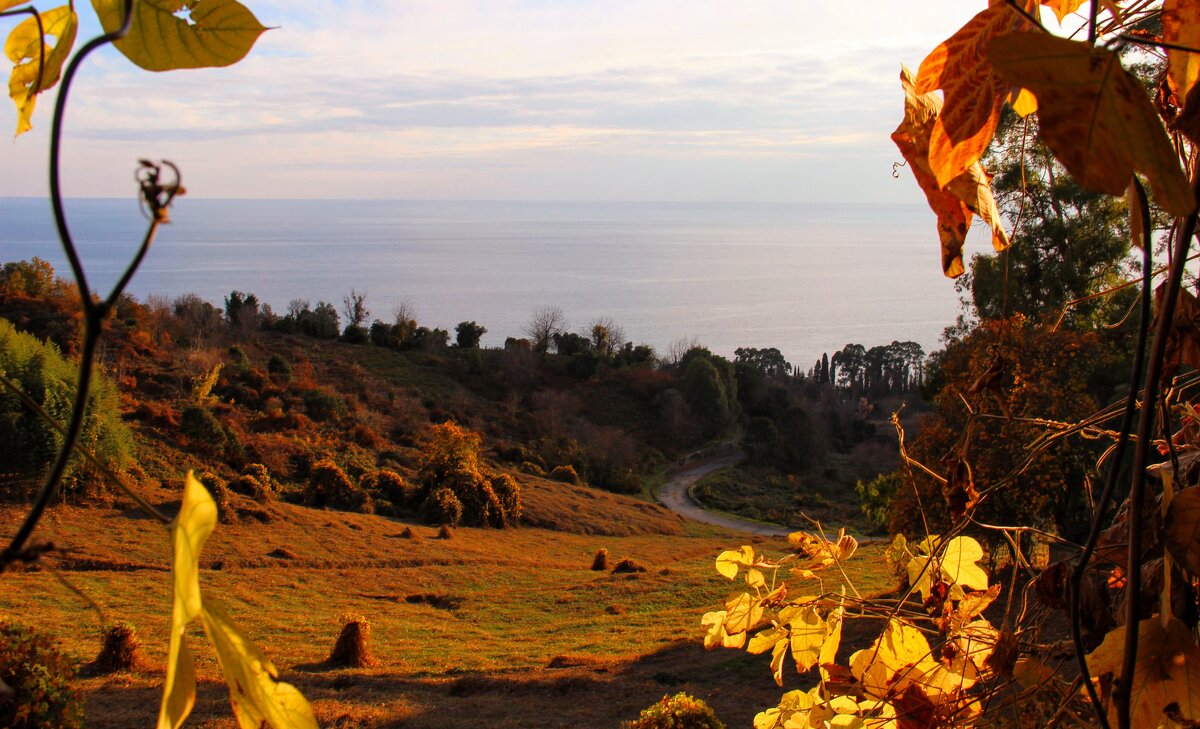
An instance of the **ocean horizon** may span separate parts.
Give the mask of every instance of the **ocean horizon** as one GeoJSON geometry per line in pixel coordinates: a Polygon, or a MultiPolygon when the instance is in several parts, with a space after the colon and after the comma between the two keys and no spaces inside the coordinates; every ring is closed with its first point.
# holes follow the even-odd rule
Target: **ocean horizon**
{"type": "MultiPolygon", "coordinates": [[[[692,339],[727,357],[740,346],[778,348],[790,362],[806,370],[824,352],[832,353],[853,342],[868,346],[912,339],[931,351],[960,311],[953,283],[942,275],[934,216],[924,205],[430,200],[232,200],[180,198],[128,290],[137,297],[194,293],[220,307],[231,290],[252,293],[282,315],[291,300],[328,301],[338,307],[352,289],[364,294],[373,318],[390,320],[397,304],[410,302],[421,324],[453,330],[460,321],[474,321],[488,328],[481,346],[500,347],[507,336],[519,337],[534,308],[560,306],[574,332],[600,316],[613,319],[633,342],[649,344],[662,354],[678,339],[692,339]]],[[[66,202],[69,223],[93,288],[103,293],[115,282],[144,234],[146,223],[133,200],[77,197],[66,202]]],[[[0,197],[0,261],[45,258],[63,275],[69,275],[47,199],[0,197]]],[[[976,240],[968,250],[984,250],[976,240]]]]}

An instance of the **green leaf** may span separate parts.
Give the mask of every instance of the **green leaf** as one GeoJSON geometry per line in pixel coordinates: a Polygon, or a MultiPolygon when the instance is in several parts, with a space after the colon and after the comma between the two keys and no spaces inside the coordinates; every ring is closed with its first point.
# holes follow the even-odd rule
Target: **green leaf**
{"type": "Polygon", "coordinates": [[[195,677],[192,656],[185,642],[186,625],[198,616],[203,606],[198,577],[200,553],[217,520],[217,508],[207,489],[188,472],[179,513],[171,525],[173,592],[172,624],[169,645],[166,681],[158,719],[158,729],[177,729],[190,713],[195,701],[195,677]]]}
{"type": "MultiPolygon", "coordinates": [[[[134,6],[134,15],[129,35],[115,42],[116,47],[135,64],[150,71],[227,66],[240,61],[250,50],[260,35],[267,30],[247,8],[235,0],[139,0],[134,6]],[[182,10],[187,11],[187,18],[175,14],[182,10]]],[[[92,0],[93,6],[105,30],[110,33],[120,27],[122,18],[123,0],[92,0]]]]}
{"type": "Polygon", "coordinates": [[[10,96],[16,105],[18,113],[17,136],[32,128],[31,119],[35,107],[37,95],[55,85],[59,80],[63,66],[74,44],[78,23],[78,16],[68,4],[41,14],[41,28],[47,37],[54,37],[56,41],[53,46],[45,43],[36,20],[30,17],[18,24],[10,33],[5,44],[5,53],[15,65],[10,77],[10,96]]]}
{"type": "Polygon", "coordinates": [[[205,630],[216,649],[221,668],[230,690],[231,704],[241,729],[318,729],[318,725],[307,701],[297,688],[279,680],[276,669],[257,647],[235,625],[218,603],[209,598],[204,604],[201,615],[205,630]]]}

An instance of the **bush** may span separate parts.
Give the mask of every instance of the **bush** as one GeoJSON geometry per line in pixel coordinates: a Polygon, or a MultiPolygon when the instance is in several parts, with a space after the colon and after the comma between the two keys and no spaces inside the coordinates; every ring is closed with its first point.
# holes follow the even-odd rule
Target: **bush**
{"type": "Polygon", "coordinates": [[[347,326],[341,335],[341,341],[352,344],[366,344],[369,340],[369,333],[367,329],[360,325],[352,325],[347,326]]]}
{"type": "Polygon", "coordinates": [[[431,427],[430,436],[421,455],[417,476],[417,499],[422,505],[422,514],[441,523],[457,524],[459,520],[468,525],[502,527],[516,521],[520,515],[519,486],[509,477],[490,477],[484,473],[480,459],[481,435],[450,422],[431,427]],[[452,499],[440,491],[448,491],[452,499]],[[498,483],[500,491],[492,487],[498,483]]]}
{"type": "Polygon", "coordinates": [[[344,399],[334,394],[320,390],[315,390],[304,395],[304,402],[307,415],[315,421],[329,421],[346,413],[346,405],[344,399]]]}
{"type": "Polygon", "coordinates": [[[374,507],[373,500],[369,494],[353,482],[333,460],[327,458],[318,461],[312,465],[303,498],[305,504],[313,506],[331,508],[362,513],[373,513],[374,507]]]}
{"type": "Polygon", "coordinates": [[[83,726],[83,702],[78,692],[71,687],[74,672],[71,661],[44,635],[11,623],[0,623],[0,680],[12,690],[0,695],[0,725],[12,729],[43,729],[47,727],[76,729],[83,726]]]}
{"type": "Polygon", "coordinates": [[[286,381],[290,380],[292,373],[292,369],[287,359],[277,353],[268,358],[267,369],[270,374],[275,375],[286,381]]]}
{"type": "Polygon", "coordinates": [[[622,729],[725,729],[725,725],[718,719],[712,709],[703,701],[691,696],[683,691],[673,696],[664,696],[662,700],[642,711],[637,720],[623,723],[622,729]]]}
{"type": "Polygon", "coordinates": [[[237,513],[231,502],[231,493],[224,480],[209,471],[203,471],[194,474],[196,479],[209,491],[216,505],[219,522],[225,524],[233,524],[238,522],[237,513]]]}
{"type": "Polygon", "coordinates": [[[556,466],[548,475],[549,478],[556,481],[578,485],[581,481],[575,468],[570,465],[563,465],[561,466],[556,466]]]}
{"type": "Polygon", "coordinates": [[[422,518],[431,523],[446,525],[458,525],[462,519],[463,513],[463,504],[451,489],[443,487],[432,490],[423,502],[420,510],[422,518]]]}
{"type": "MultiPolygon", "coordinates": [[[[0,368],[54,419],[64,424],[69,420],[76,390],[78,367],[67,361],[55,346],[16,330],[10,322],[0,318],[0,368]]],[[[38,482],[56,457],[62,445],[62,436],[6,388],[0,388],[0,453],[4,454],[4,471],[38,482]]],[[[98,373],[93,378],[79,442],[109,468],[120,471],[132,464],[133,442],[130,432],[121,419],[119,396],[116,388],[108,378],[98,373]]],[[[68,466],[64,480],[64,489],[86,486],[97,486],[102,483],[84,459],[74,458],[68,466]]]]}
{"type": "Polygon", "coordinates": [[[367,474],[362,481],[362,487],[397,506],[407,507],[412,506],[415,489],[394,471],[386,469],[380,469],[367,474]]]}
{"type": "Polygon", "coordinates": [[[228,440],[228,435],[215,416],[207,408],[197,405],[190,405],[183,410],[181,416],[181,429],[184,434],[197,441],[218,450],[224,447],[228,440]]]}

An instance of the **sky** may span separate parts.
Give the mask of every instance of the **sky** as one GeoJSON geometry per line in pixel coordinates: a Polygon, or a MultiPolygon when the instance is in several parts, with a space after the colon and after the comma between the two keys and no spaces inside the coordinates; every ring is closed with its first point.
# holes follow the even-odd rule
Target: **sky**
{"type": "MultiPolygon", "coordinates": [[[[986,5],[958,0],[683,2],[659,0],[316,1],[244,0],[264,25],[271,26],[245,60],[230,68],[155,73],[140,70],[110,48],[88,58],[71,94],[64,140],[63,188],[71,196],[115,197],[128,195],[137,158],[170,159],[180,166],[190,195],[214,198],[363,198],[921,203],[924,199],[907,170],[894,180],[892,164],[902,159],[889,138],[902,115],[901,63],[916,69],[924,55],[986,5]]],[[[0,196],[44,196],[52,92],[41,96],[33,130],[0,148],[0,196]]],[[[80,43],[99,29],[89,3],[81,3],[80,43]]],[[[8,101],[0,105],[0,129],[15,129],[15,109],[8,101]]]]}

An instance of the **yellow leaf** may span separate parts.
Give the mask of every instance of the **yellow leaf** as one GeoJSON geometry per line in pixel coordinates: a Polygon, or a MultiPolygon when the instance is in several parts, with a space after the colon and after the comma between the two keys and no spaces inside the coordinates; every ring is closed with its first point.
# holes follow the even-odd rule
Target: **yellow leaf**
{"type": "Polygon", "coordinates": [[[978,669],[982,670],[995,649],[1000,633],[986,619],[977,619],[953,631],[952,637],[962,654],[969,658],[978,669]]]}
{"type": "MultiPolygon", "coordinates": [[[[1200,46],[1200,0],[1164,0],[1160,16],[1162,24],[1162,39],[1165,43],[1194,48],[1200,46]]],[[[1169,48],[1166,51],[1168,62],[1168,73],[1180,99],[1187,99],[1189,93],[1200,76],[1200,54],[1169,48]]]]}
{"type": "Polygon", "coordinates": [[[716,570],[722,575],[731,580],[735,578],[740,566],[749,566],[754,564],[754,551],[752,547],[745,545],[739,550],[728,550],[721,553],[716,560],[716,570]]]}
{"type": "MultiPolygon", "coordinates": [[[[134,15],[129,33],[125,38],[115,42],[115,46],[136,65],[151,71],[227,66],[240,61],[266,29],[246,7],[234,0],[140,0],[134,6],[134,15]],[[175,14],[182,8],[189,10],[186,18],[175,14]]],[[[124,0],[92,0],[93,6],[105,30],[111,32],[120,27],[124,0]]]]}
{"type": "Polygon", "coordinates": [[[68,4],[41,14],[42,29],[47,37],[54,37],[56,41],[53,46],[46,44],[40,35],[37,21],[33,18],[22,21],[10,33],[5,44],[6,56],[15,63],[10,79],[10,96],[16,105],[18,113],[17,136],[32,128],[31,119],[36,103],[36,96],[57,83],[61,75],[62,68],[74,44],[78,23],[77,15],[68,4]]]}
{"type": "Polygon", "coordinates": [[[820,648],[817,660],[822,681],[829,681],[830,673],[826,667],[835,663],[836,655],[839,648],[842,635],[842,621],[844,609],[840,606],[827,616],[826,623],[827,636],[820,648]]]}
{"type": "Polygon", "coordinates": [[[920,675],[936,665],[931,659],[929,644],[921,632],[903,621],[890,620],[884,631],[871,647],[858,651],[851,656],[850,663],[851,674],[861,683],[865,693],[876,698],[887,698],[892,684],[912,675],[920,675]]]}
{"type": "Polygon", "coordinates": [[[1078,183],[1094,191],[1115,195],[1123,194],[1135,170],[1148,178],[1160,205],[1178,218],[1191,214],[1196,202],[1162,123],[1142,85],[1122,67],[1117,55],[1103,48],[1042,33],[1015,33],[994,39],[987,50],[997,71],[1010,83],[1030,90],[1038,98],[1040,135],[1078,183]]]}
{"type": "Polygon", "coordinates": [[[758,598],[748,593],[742,593],[729,599],[726,604],[727,612],[724,623],[726,631],[731,635],[743,633],[755,627],[761,619],[764,610],[758,598]]]}
{"type": "MultiPolygon", "coordinates": [[[[1191,630],[1182,621],[1172,618],[1164,626],[1157,616],[1140,621],[1137,658],[1131,686],[1130,711],[1131,725],[1135,727],[1160,727],[1167,721],[1163,710],[1171,704],[1177,704],[1179,715],[1192,722],[1200,719],[1200,649],[1191,630]]],[[[1126,626],[1122,626],[1107,634],[1099,647],[1087,657],[1088,667],[1094,678],[1109,674],[1119,678],[1123,661],[1126,626]]],[[[1115,708],[1110,708],[1110,721],[1115,725],[1115,708]]]]}
{"type": "Polygon", "coordinates": [[[771,669],[775,681],[778,686],[782,687],[783,683],[783,669],[784,661],[788,652],[788,645],[786,641],[781,641],[775,645],[772,652],[771,669]]]}
{"type": "Polygon", "coordinates": [[[828,632],[828,627],[813,607],[809,607],[793,618],[788,625],[791,632],[791,650],[798,672],[805,672],[818,662],[821,654],[821,649],[826,640],[828,632]]]}
{"type": "Polygon", "coordinates": [[[765,589],[767,585],[764,577],[761,571],[757,569],[748,569],[746,576],[746,582],[750,587],[758,589],[765,589]]]}
{"type": "Polygon", "coordinates": [[[761,631],[749,640],[746,650],[752,654],[760,654],[774,649],[777,643],[788,640],[788,631],[778,626],[772,626],[771,628],[761,631]]]}
{"type": "Polygon", "coordinates": [[[704,614],[701,623],[702,627],[707,626],[708,628],[704,641],[705,648],[710,650],[718,645],[722,645],[727,635],[724,627],[727,611],[712,611],[704,614]]]}
{"type": "Polygon", "coordinates": [[[301,693],[292,685],[278,680],[278,672],[258,648],[239,630],[217,602],[211,599],[205,601],[201,614],[205,630],[216,650],[221,667],[230,690],[231,704],[241,729],[319,729],[311,708],[301,693]]]}
{"type": "Polygon", "coordinates": [[[954,586],[961,588],[969,588],[975,590],[988,590],[988,574],[976,564],[983,556],[983,549],[974,538],[960,536],[951,540],[942,554],[940,562],[943,574],[947,582],[954,586]]]}
{"type": "Polygon", "coordinates": [[[185,627],[200,614],[202,603],[198,575],[200,553],[217,520],[217,508],[207,489],[189,472],[186,479],[179,513],[171,525],[173,602],[166,681],[158,719],[158,729],[177,729],[191,711],[195,700],[195,678],[192,658],[185,642],[185,627]]]}
{"type": "Polygon", "coordinates": [[[978,161],[971,165],[944,188],[939,185],[930,164],[930,140],[934,125],[942,110],[941,101],[932,93],[916,94],[911,71],[902,67],[901,80],[905,93],[905,117],[892,135],[893,140],[908,163],[937,218],[937,226],[941,247],[943,272],[950,278],[963,274],[962,250],[972,214],[977,214],[991,226],[993,247],[998,251],[1006,248],[1009,242],[990,188],[990,177],[978,161]]]}

